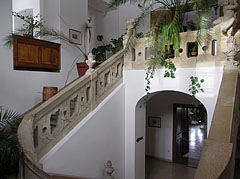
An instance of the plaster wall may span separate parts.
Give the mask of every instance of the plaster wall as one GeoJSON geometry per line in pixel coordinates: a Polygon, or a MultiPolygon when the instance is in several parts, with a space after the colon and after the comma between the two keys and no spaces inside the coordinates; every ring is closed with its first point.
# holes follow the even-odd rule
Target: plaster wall
{"type": "Polygon", "coordinates": [[[173,124],[173,104],[192,104],[192,97],[189,95],[182,93],[181,93],[174,91],[162,91],[153,96],[149,101],[147,105],[146,132],[146,155],[147,155],[163,159],[170,161],[172,161],[172,154],[173,124]],[[161,118],[161,128],[157,128],[149,127],[148,124],[148,116],[158,117],[161,118]]]}
{"type": "MultiPolygon", "coordinates": [[[[75,64],[73,62],[79,54],[79,52],[63,43],[61,47],[61,68],[60,72],[49,72],[27,71],[13,70],[13,61],[12,50],[4,46],[3,40],[0,44],[1,63],[0,68],[0,106],[18,111],[18,112],[23,113],[42,101],[42,90],[43,86],[55,86],[61,89],[64,85],[70,70],[71,72],[68,82],[72,81],[73,79],[77,78],[77,72],[75,64]]],[[[68,36],[68,27],[82,31],[82,25],[87,19],[87,6],[88,8],[87,0],[76,1],[76,0],[65,1],[51,0],[41,1],[41,7],[45,7],[43,16],[44,17],[47,24],[57,29],[63,29],[64,33],[68,36]],[[67,22],[68,26],[61,22],[59,15],[67,22]]],[[[0,39],[4,39],[4,37],[12,31],[12,1],[0,1],[0,14],[2,18],[0,33],[0,39]]]]}
{"type": "MultiPolygon", "coordinates": [[[[208,125],[208,132],[211,123],[218,94],[222,77],[222,67],[204,67],[200,68],[178,68],[176,72],[176,79],[169,79],[163,78],[165,69],[157,70],[151,82],[151,93],[159,91],[172,90],[181,92],[189,94],[188,90],[190,82],[190,76],[197,75],[201,79],[205,79],[203,86],[205,92],[197,95],[197,99],[204,105],[207,111],[208,125]]],[[[140,122],[136,117],[135,110],[137,104],[140,99],[146,95],[145,88],[145,70],[133,70],[127,71],[127,69],[124,73],[124,82],[126,87],[125,92],[125,157],[125,178],[135,178],[135,172],[142,171],[144,170],[145,153],[138,154],[136,157],[142,158],[142,165],[135,166],[135,151],[138,151],[138,146],[135,142],[136,138],[140,136],[145,136],[145,132],[144,130],[136,136],[135,132],[140,122]]],[[[171,159],[171,152],[168,152],[170,145],[170,143],[163,148],[167,153],[167,157],[171,159]]],[[[170,125],[166,125],[166,128],[171,131],[173,127],[170,125]]],[[[144,124],[145,120],[141,119],[144,124]]],[[[144,103],[140,105],[144,107],[144,103]]]]}
{"type": "Polygon", "coordinates": [[[17,12],[27,9],[31,9],[29,8],[33,9],[33,15],[36,15],[40,13],[40,0],[12,0],[12,4],[13,12],[17,12]]]}
{"type": "Polygon", "coordinates": [[[124,106],[125,86],[122,84],[116,89],[92,112],[85,118],[68,134],[55,146],[51,150],[50,152],[43,157],[40,161],[43,165],[43,169],[48,172],[78,176],[89,178],[103,178],[105,164],[107,160],[111,160],[115,170],[113,174],[116,178],[123,179],[124,177],[124,138],[124,106]]]}

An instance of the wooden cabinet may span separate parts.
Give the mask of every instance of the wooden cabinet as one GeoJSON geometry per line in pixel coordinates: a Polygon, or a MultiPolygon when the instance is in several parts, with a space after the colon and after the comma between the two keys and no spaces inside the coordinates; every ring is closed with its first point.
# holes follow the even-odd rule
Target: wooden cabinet
{"type": "Polygon", "coordinates": [[[13,53],[14,65],[14,69],[17,70],[21,70],[52,71],[59,72],[61,67],[60,58],[60,44],[55,43],[31,38],[19,36],[14,36],[13,53]]]}

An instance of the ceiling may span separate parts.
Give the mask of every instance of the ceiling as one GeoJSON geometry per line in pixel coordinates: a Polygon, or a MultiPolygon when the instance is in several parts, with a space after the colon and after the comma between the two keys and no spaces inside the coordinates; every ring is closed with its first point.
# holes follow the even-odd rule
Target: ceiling
{"type": "Polygon", "coordinates": [[[110,0],[88,0],[88,5],[92,8],[99,11],[104,12],[105,12],[109,4],[110,0]]]}

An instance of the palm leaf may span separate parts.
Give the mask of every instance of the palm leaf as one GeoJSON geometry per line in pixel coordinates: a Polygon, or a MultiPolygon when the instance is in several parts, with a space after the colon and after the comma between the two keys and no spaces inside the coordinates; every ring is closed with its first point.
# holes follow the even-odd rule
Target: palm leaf
{"type": "Polygon", "coordinates": [[[16,172],[21,151],[20,152],[20,148],[17,137],[17,129],[20,123],[22,118],[21,115],[14,111],[10,110],[5,110],[1,108],[0,109],[0,166],[1,168],[0,173],[0,177],[4,177],[4,175],[10,172],[16,172]]]}
{"type": "MultiPolygon", "coordinates": [[[[118,7],[127,3],[129,3],[133,4],[139,2],[143,2],[140,0],[111,0],[109,3],[107,10],[108,12],[109,9],[118,7]]],[[[144,3],[145,5],[145,2],[144,3]]]]}

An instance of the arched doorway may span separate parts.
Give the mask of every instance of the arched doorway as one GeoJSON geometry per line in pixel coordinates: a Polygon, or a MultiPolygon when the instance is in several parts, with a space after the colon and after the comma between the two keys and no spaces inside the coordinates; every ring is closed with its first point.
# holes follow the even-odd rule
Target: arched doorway
{"type": "MultiPolygon", "coordinates": [[[[195,107],[192,103],[192,97],[189,95],[181,92],[173,91],[159,91],[151,94],[146,105],[140,105],[144,103],[144,99],[139,100],[138,104],[136,108],[135,135],[136,143],[135,144],[136,169],[143,168],[143,161],[145,165],[145,154],[147,159],[150,157],[157,160],[161,160],[169,163],[176,162],[184,163],[183,160],[176,160],[176,156],[180,156],[185,159],[192,155],[188,153],[192,151],[189,150],[195,141],[191,141],[193,138],[193,134],[200,135],[202,136],[200,140],[203,142],[204,137],[206,137],[207,132],[207,128],[206,109],[200,101],[196,100],[195,104],[198,104],[198,108],[202,116],[205,118],[197,121],[197,119],[193,122],[192,112],[195,107]],[[195,129],[190,135],[189,131],[193,131],[192,126],[196,127],[196,126],[200,124],[204,126],[203,129],[199,128],[195,129]],[[144,157],[138,157],[144,152],[144,157]],[[182,155],[182,151],[186,152],[182,155]],[[142,145],[146,147],[143,149],[142,145]],[[178,131],[181,129],[182,131],[178,131]]],[[[148,177],[149,172],[148,167],[146,162],[146,177],[148,177]]],[[[139,171],[136,170],[135,175],[137,179],[138,177],[139,171]]],[[[143,175],[143,171],[140,171],[141,175],[143,175]]],[[[199,150],[199,155],[201,152],[199,150]]],[[[149,168],[153,168],[152,166],[149,168]]]]}

